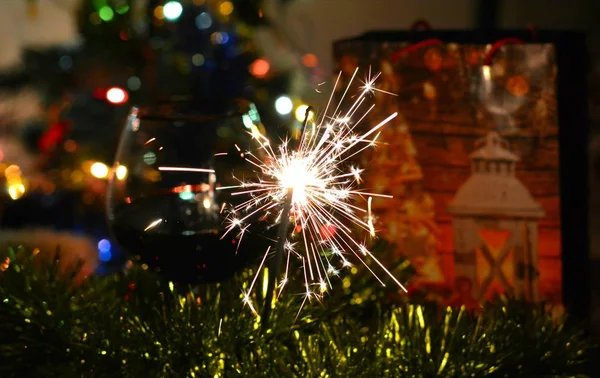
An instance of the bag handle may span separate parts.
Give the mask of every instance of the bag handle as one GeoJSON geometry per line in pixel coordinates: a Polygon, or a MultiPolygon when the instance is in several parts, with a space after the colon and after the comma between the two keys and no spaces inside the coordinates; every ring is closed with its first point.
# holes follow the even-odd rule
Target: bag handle
{"type": "MultiPolygon", "coordinates": [[[[516,38],[506,38],[497,41],[493,44],[491,48],[484,57],[483,65],[487,66],[491,65],[491,61],[500,48],[508,44],[513,44],[520,45],[524,44],[523,40],[516,38]]],[[[535,25],[531,23],[527,25],[527,29],[531,34],[531,41],[535,43],[538,39],[538,31],[535,25]]]]}
{"type": "Polygon", "coordinates": [[[413,23],[409,29],[409,33],[413,33],[417,31],[432,31],[433,29],[431,25],[427,20],[423,19],[418,19],[413,23]]]}
{"type": "Polygon", "coordinates": [[[503,46],[511,44],[521,45],[525,43],[521,39],[517,38],[505,38],[507,39],[502,39],[495,42],[487,53],[485,54],[483,64],[485,66],[490,66],[492,60],[496,54],[503,46]]]}
{"type": "MultiPolygon", "coordinates": [[[[391,59],[392,63],[394,63],[404,56],[412,52],[428,46],[442,44],[442,40],[431,38],[410,45],[399,50],[392,55],[391,59]]],[[[409,29],[409,40],[411,40],[414,33],[418,31],[429,31],[433,30],[430,23],[424,19],[418,19],[413,23],[409,29]]]]}
{"type": "Polygon", "coordinates": [[[426,47],[434,45],[439,45],[443,43],[441,40],[435,38],[432,38],[410,45],[399,50],[391,56],[391,61],[394,63],[404,56],[408,54],[426,47]]]}
{"type": "MultiPolygon", "coordinates": [[[[391,56],[392,63],[397,62],[402,57],[417,50],[430,46],[443,44],[442,40],[435,38],[431,38],[412,44],[399,50],[391,56]]],[[[483,65],[489,66],[494,56],[495,56],[499,49],[508,44],[514,44],[521,45],[525,43],[519,38],[506,38],[497,41],[493,44],[490,50],[484,56],[484,60],[483,65]]],[[[409,29],[409,33],[411,37],[417,31],[429,31],[433,30],[430,23],[424,19],[418,19],[413,23],[409,29]]],[[[538,31],[534,24],[528,24],[527,28],[531,33],[531,37],[532,41],[536,41],[538,38],[538,31]]]]}

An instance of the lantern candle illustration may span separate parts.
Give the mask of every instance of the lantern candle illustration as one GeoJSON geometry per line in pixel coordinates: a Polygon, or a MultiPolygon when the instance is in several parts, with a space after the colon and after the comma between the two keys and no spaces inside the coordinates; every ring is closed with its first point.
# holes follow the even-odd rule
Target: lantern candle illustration
{"type": "Polygon", "coordinates": [[[473,298],[480,302],[491,298],[496,294],[506,294],[531,301],[539,301],[538,286],[538,222],[545,214],[541,205],[535,201],[525,186],[515,175],[516,165],[520,158],[508,149],[508,143],[495,132],[491,132],[486,136],[475,143],[476,150],[470,155],[472,170],[472,174],[458,190],[447,208],[452,217],[455,255],[454,254],[455,279],[470,281],[470,285],[473,298]]]}

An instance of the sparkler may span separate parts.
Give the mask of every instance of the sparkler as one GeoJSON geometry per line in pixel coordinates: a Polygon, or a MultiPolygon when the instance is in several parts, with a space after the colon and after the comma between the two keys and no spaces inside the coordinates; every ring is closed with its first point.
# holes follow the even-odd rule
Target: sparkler
{"type": "MultiPolygon", "coordinates": [[[[394,276],[369,250],[365,242],[357,241],[356,226],[366,231],[371,237],[375,236],[374,220],[371,210],[372,197],[387,197],[391,196],[361,191],[356,188],[360,182],[362,170],[349,164],[349,160],[366,149],[374,146],[381,129],[398,115],[392,114],[362,134],[358,132],[359,126],[376,105],[365,107],[365,100],[376,91],[391,94],[374,86],[379,74],[373,77],[369,75],[345,111],[340,109],[357,74],[356,69],[334,110],[329,113],[335,92],[341,77],[339,73],[324,111],[319,120],[311,123],[311,108],[307,109],[301,136],[297,146],[292,146],[288,139],[277,147],[273,147],[270,140],[256,130],[250,134],[258,145],[262,158],[250,151],[242,152],[244,159],[256,167],[260,177],[255,181],[239,181],[239,185],[215,188],[219,190],[231,190],[233,196],[246,195],[251,198],[233,207],[229,212],[223,238],[229,233],[236,232],[240,245],[244,234],[257,215],[261,215],[260,219],[279,225],[279,236],[269,280],[262,320],[267,321],[272,304],[272,298],[282,261],[285,256],[285,271],[277,289],[279,297],[289,280],[291,260],[298,260],[303,269],[305,293],[301,308],[310,299],[321,299],[328,289],[332,287],[330,277],[339,275],[340,268],[348,268],[354,266],[348,258],[357,260],[369,270],[381,285],[385,286],[384,282],[367,263],[368,258],[404,291],[404,287],[394,276]],[[368,204],[366,209],[355,204],[362,199],[368,204]]],[[[242,300],[257,315],[250,296],[270,251],[270,246],[265,253],[249,289],[243,293],[242,300]]],[[[165,171],[176,170],[198,172],[214,171],[205,169],[161,167],[165,171]]]]}
{"type": "MultiPolygon", "coordinates": [[[[368,96],[376,91],[387,93],[376,88],[374,84],[378,76],[368,78],[346,111],[340,110],[358,70],[357,68],[334,110],[328,115],[341,73],[338,77],[324,112],[318,121],[308,125],[310,107],[307,111],[301,136],[297,148],[290,147],[290,141],[285,141],[274,149],[269,139],[258,132],[251,133],[266,157],[261,159],[251,152],[245,153],[245,159],[260,171],[260,179],[252,182],[241,181],[237,187],[218,188],[233,190],[232,195],[250,195],[250,199],[234,207],[224,236],[235,230],[245,231],[245,223],[258,213],[277,213],[275,222],[280,224],[279,238],[267,292],[263,317],[268,317],[275,281],[278,277],[282,258],[286,256],[285,272],[278,288],[278,296],[289,281],[290,261],[295,258],[301,263],[304,273],[305,298],[302,304],[313,298],[320,299],[331,286],[330,277],[339,274],[335,259],[345,268],[354,266],[347,258],[351,256],[362,263],[383,286],[382,281],[366,262],[368,257],[405,292],[404,287],[384,265],[370,252],[365,243],[356,240],[355,231],[347,224],[352,224],[366,230],[371,236],[375,236],[371,206],[372,197],[392,197],[356,190],[362,170],[352,166],[347,167],[349,159],[375,144],[381,128],[396,117],[397,113],[392,114],[362,134],[357,133],[358,126],[373,109],[373,105],[361,111],[368,96]],[[355,204],[357,199],[365,199],[368,203],[367,210],[355,204]],[[302,253],[296,247],[297,243],[302,245],[302,253]],[[293,226],[293,232],[288,232],[290,222],[293,226]]],[[[250,299],[251,288],[244,294],[243,301],[255,312],[250,299]]],[[[264,257],[258,271],[262,271],[265,261],[264,257]]]]}

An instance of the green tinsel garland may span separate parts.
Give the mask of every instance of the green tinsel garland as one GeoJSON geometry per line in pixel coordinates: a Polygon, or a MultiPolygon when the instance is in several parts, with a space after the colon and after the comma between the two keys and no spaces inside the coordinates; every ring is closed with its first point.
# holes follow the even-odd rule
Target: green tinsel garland
{"type": "MultiPolygon", "coordinates": [[[[473,316],[460,309],[440,309],[432,305],[398,304],[397,298],[387,301],[393,289],[383,289],[362,273],[336,284],[342,287],[322,304],[314,303],[307,305],[296,319],[300,297],[288,294],[281,297],[274,308],[270,329],[262,331],[258,320],[240,301],[240,289],[247,284],[249,272],[232,282],[198,288],[180,293],[171,285],[163,283],[149,271],[133,268],[122,274],[105,277],[93,277],[78,283],[75,272],[71,275],[60,272],[58,263],[37,263],[40,258],[19,250],[10,250],[0,261],[0,377],[438,377],[576,377],[585,375],[591,347],[584,335],[558,321],[541,305],[529,305],[516,301],[503,301],[490,306],[480,316],[473,316]]],[[[396,266],[396,271],[407,276],[406,263],[396,266]]]]}

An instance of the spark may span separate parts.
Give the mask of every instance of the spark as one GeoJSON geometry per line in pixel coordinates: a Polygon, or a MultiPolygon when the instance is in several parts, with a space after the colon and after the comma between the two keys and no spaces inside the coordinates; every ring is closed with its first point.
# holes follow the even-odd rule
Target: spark
{"type": "Polygon", "coordinates": [[[195,168],[179,167],[163,167],[165,166],[157,168],[160,171],[178,171],[189,172],[210,173],[215,173],[214,169],[195,168]]]}
{"type": "Polygon", "coordinates": [[[372,207],[372,199],[371,195],[368,199],[368,224],[370,235],[373,237],[375,237],[375,231],[373,222],[372,207]]]}
{"type": "Polygon", "coordinates": [[[144,232],[145,232],[153,228],[161,223],[162,223],[163,219],[157,219],[149,224],[144,230],[144,232]]]}
{"type": "Polygon", "coordinates": [[[375,87],[375,83],[381,74],[381,72],[377,74],[374,76],[371,75],[371,69],[369,69],[369,72],[367,78],[363,83],[365,85],[361,86],[361,88],[364,92],[365,91],[369,93],[378,92],[383,93],[389,95],[397,96],[397,94],[392,92],[385,91],[375,87]]]}
{"type": "Polygon", "coordinates": [[[356,182],[359,183],[360,183],[361,179],[361,174],[363,171],[364,170],[355,167],[351,167],[351,173],[354,177],[356,182]]]}
{"type": "MultiPolygon", "coordinates": [[[[259,275],[260,274],[257,273],[261,271],[267,257],[269,253],[271,247],[269,246],[266,251],[255,275],[249,288],[247,291],[242,293],[242,302],[247,305],[248,305],[251,311],[256,315],[258,315],[258,314],[252,303],[251,296],[250,298],[250,293],[252,293],[253,289],[259,275]]],[[[272,304],[266,304],[270,306],[272,304]]]]}

